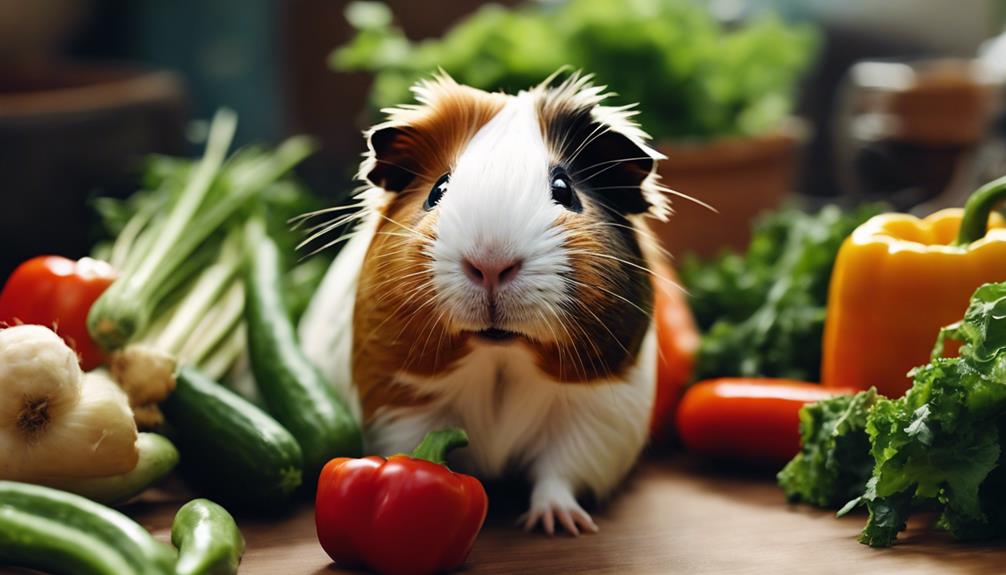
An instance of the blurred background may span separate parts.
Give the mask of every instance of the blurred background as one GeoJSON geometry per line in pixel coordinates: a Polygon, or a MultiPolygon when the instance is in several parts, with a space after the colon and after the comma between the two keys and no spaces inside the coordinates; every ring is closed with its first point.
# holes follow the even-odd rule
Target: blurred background
{"type": "Polygon", "coordinates": [[[678,200],[674,219],[656,228],[673,252],[707,254],[745,245],[753,216],[787,201],[805,207],[879,199],[919,213],[958,203],[977,183],[1006,172],[1006,129],[1001,88],[1006,71],[1006,0],[709,0],[579,0],[490,4],[476,0],[441,0],[350,3],[342,0],[0,0],[0,190],[6,207],[0,211],[0,278],[25,258],[45,252],[77,257],[88,252],[94,236],[90,200],[99,195],[125,196],[136,189],[144,155],[197,153],[202,121],[223,105],[239,112],[238,143],[273,143],[296,132],[316,136],[322,148],[301,170],[302,179],[329,203],[345,200],[364,144],[359,132],[375,121],[378,108],[409,100],[409,84],[438,67],[477,87],[515,91],[533,85],[563,64],[586,70],[617,93],[616,103],[640,102],[640,121],[669,159],[660,170],[669,186],[716,206],[718,215],[678,200]]]}

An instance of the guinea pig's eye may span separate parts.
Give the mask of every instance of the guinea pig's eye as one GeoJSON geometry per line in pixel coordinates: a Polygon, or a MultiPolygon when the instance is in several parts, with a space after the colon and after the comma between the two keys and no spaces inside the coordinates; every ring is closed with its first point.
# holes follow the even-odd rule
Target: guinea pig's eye
{"type": "Polygon", "coordinates": [[[576,194],[573,188],[572,180],[564,169],[558,168],[553,171],[551,178],[551,192],[553,200],[558,204],[563,206],[570,210],[578,212],[581,211],[582,207],[576,194]]]}
{"type": "Polygon", "coordinates": [[[450,177],[450,173],[445,173],[436,181],[431,189],[429,194],[426,199],[423,206],[425,210],[429,211],[430,210],[439,203],[448,186],[450,177]]]}

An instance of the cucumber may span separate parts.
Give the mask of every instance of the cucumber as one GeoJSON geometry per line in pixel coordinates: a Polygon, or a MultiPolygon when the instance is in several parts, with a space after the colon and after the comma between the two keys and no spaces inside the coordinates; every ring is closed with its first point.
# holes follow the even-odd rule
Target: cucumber
{"type": "Polygon", "coordinates": [[[245,541],[232,516],[222,507],[206,499],[195,499],[180,508],[174,519],[171,530],[171,541],[179,549],[179,557],[176,567],[176,575],[232,575],[236,573],[245,547],[245,541]]]}
{"type": "Polygon", "coordinates": [[[315,484],[322,467],[333,457],[357,457],[362,451],[362,438],[359,426],[345,403],[315,366],[303,354],[297,340],[295,330],[282,298],[280,254],[276,244],[266,235],[263,220],[252,217],[245,228],[246,256],[245,284],[246,296],[245,313],[251,367],[259,390],[270,413],[292,433],[302,448],[306,482],[310,487],[315,484]]]}
{"type": "Polygon", "coordinates": [[[190,367],[182,367],[176,377],[176,389],[161,406],[168,421],[174,429],[181,456],[182,469],[222,500],[239,506],[268,511],[283,509],[301,483],[302,452],[293,436],[270,416],[246,400],[190,367]]]}
{"type": "Polygon", "coordinates": [[[160,575],[174,572],[175,553],[170,547],[158,542],[142,527],[121,513],[77,495],[46,487],[10,481],[0,481],[0,563],[46,569],[60,573],[133,573],[141,575],[160,575]]]}
{"type": "Polygon", "coordinates": [[[48,486],[78,494],[98,502],[110,505],[123,503],[137,495],[172,470],[179,462],[179,454],[174,445],[164,436],[153,433],[139,433],[136,444],[139,454],[139,459],[134,469],[124,474],[102,477],[74,478],[50,478],[38,482],[48,486]]]}
{"type": "Polygon", "coordinates": [[[9,507],[0,505],[0,565],[14,566],[42,570],[52,573],[71,575],[115,575],[134,572],[133,566],[115,549],[101,540],[85,532],[68,527],[58,522],[9,507]]]}

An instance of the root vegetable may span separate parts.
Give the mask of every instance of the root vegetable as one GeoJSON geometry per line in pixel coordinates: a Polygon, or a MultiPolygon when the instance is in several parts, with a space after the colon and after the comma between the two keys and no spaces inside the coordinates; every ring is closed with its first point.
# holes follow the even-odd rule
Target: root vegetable
{"type": "Polygon", "coordinates": [[[83,373],[79,367],[76,354],[50,328],[34,325],[20,325],[0,330],[0,479],[28,481],[41,476],[91,477],[124,473],[134,468],[138,460],[137,431],[126,395],[111,379],[99,372],[83,373]]]}

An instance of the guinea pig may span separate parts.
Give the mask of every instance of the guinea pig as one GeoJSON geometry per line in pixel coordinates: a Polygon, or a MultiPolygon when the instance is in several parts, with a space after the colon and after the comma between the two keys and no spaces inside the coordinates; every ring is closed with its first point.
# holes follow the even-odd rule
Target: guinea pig
{"type": "Polygon", "coordinates": [[[654,290],[650,270],[657,253],[642,226],[643,216],[666,217],[669,203],[654,168],[661,155],[646,144],[648,137],[631,119],[631,108],[603,106],[607,93],[578,73],[561,82],[552,79],[516,95],[489,93],[459,84],[442,73],[413,87],[418,104],[386,110],[387,120],[367,131],[368,149],[360,170],[359,221],[327,274],[301,322],[299,333],[305,352],[343,394],[356,402],[353,408],[363,423],[369,453],[388,454],[411,451],[429,430],[456,425],[468,430],[470,445],[461,452],[461,467],[489,479],[514,470],[527,476],[533,486],[524,528],[565,529],[573,535],[598,528],[576,499],[580,495],[608,496],[630,470],[646,441],[655,390],[657,352],[652,312],[654,290]]]}

